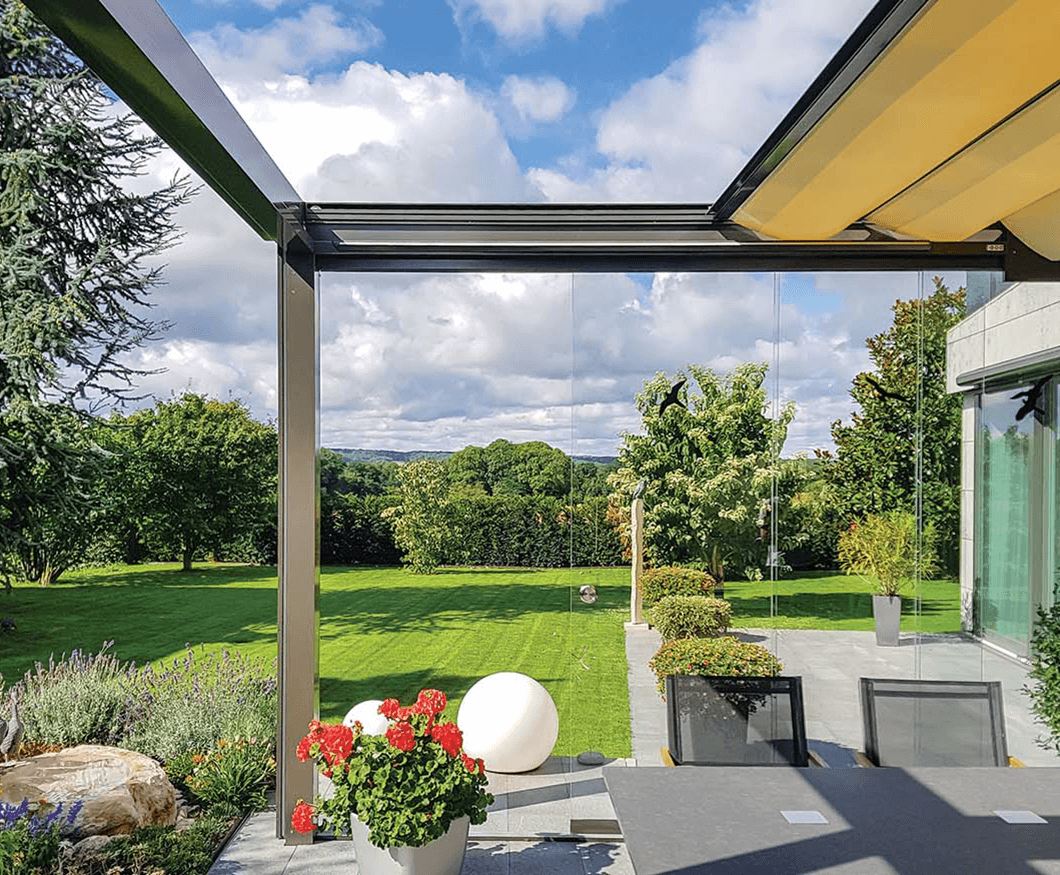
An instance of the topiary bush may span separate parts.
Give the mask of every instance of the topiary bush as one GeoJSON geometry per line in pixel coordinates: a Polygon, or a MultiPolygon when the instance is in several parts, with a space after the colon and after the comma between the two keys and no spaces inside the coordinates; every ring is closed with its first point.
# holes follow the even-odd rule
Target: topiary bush
{"type": "Polygon", "coordinates": [[[711,596],[716,584],[715,579],[707,572],[694,569],[671,566],[664,566],[645,570],[640,579],[640,585],[643,606],[646,610],[651,608],[662,598],[673,595],[696,596],[711,596]]]}
{"type": "Polygon", "coordinates": [[[664,643],[649,662],[649,666],[657,678],[657,689],[665,699],[665,677],[671,675],[683,675],[755,677],[776,676],[783,670],[783,664],[765,648],[757,644],[740,641],[730,636],[713,638],[685,638],[664,643]]]}
{"type": "Polygon", "coordinates": [[[650,622],[659,632],[665,641],[690,638],[704,638],[715,637],[728,631],[731,621],[731,604],[726,600],[694,595],[670,595],[660,599],[649,611],[650,622]]]}

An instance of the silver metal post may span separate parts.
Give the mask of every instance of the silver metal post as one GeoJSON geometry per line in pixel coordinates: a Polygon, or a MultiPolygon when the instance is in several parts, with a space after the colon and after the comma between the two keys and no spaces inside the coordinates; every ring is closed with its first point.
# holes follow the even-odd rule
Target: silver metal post
{"type": "Polygon", "coordinates": [[[319,538],[319,480],[317,462],[319,427],[319,371],[318,312],[314,257],[301,235],[297,214],[280,212],[278,283],[279,309],[279,342],[278,641],[279,717],[277,735],[277,836],[292,844],[309,844],[313,835],[293,832],[290,815],[298,799],[312,801],[316,776],[311,763],[300,763],[294,755],[297,743],[306,732],[308,722],[319,714],[318,654],[319,538]]]}

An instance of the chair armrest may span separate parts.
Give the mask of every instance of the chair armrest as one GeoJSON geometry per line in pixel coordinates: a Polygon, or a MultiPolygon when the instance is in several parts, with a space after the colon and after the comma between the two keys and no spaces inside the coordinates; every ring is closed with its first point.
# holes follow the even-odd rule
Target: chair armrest
{"type": "Polygon", "coordinates": [[[677,767],[668,748],[665,746],[660,749],[660,755],[664,766],[669,767],[677,767]]]}

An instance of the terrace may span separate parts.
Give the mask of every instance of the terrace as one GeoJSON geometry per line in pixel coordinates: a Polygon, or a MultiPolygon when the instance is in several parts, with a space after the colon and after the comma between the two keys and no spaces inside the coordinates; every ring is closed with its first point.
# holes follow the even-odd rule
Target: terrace
{"type": "MultiPolygon", "coordinates": [[[[1051,606],[1056,562],[1058,389],[1050,381],[1034,416],[1021,415],[1011,396],[1058,370],[1056,176],[1049,110],[1060,75],[1040,20],[1056,15],[1047,5],[1018,1],[973,21],[958,0],[881,0],[729,187],[712,205],[461,205],[314,203],[301,198],[155,3],[35,1],[28,3],[264,239],[276,242],[279,259],[280,541],[278,624],[281,704],[275,831],[281,838],[220,862],[216,871],[321,866],[311,855],[339,853],[327,845],[290,849],[308,840],[289,827],[295,800],[313,796],[314,772],[291,755],[309,720],[317,716],[321,675],[339,670],[318,661],[319,529],[320,326],[328,284],[348,274],[393,276],[422,287],[452,275],[520,274],[568,305],[569,322],[541,324],[534,341],[566,353],[555,369],[570,378],[571,456],[598,437],[574,415],[591,409],[593,373],[580,370],[581,354],[598,338],[586,330],[619,277],[651,273],[651,287],[676,294],[685,278],[737,272],[771,272],[771,280],[729,298],[730,313],[706,312],[692,329],[707,338],[717,361],[740,361],[745,350],[729,345],[726,327],[764,314],[758,357],[770,359],[768,380],[761,383],[771,423],[796,438],[785,452],[813,447],[812,437],[789,430],[784,405],[795,389],[829,377],[791,354],[794,339],[828,320],[826,304],[808,301],[801,272],[887,271],[888,287],[851,298],[873,314],[867,330],[883,332],[893,297],[924,304],[933,298],[928,279],[937,273],[968,289],[969,318],[951,331],[950,390],[964,395],[960,519],[943,547],[958,556],[959,582],[950,585],[961,616],[947,639],[927,634],[936,605],[931,580],[915,578],[903,645],[892,650],[863,643],[861,631],[814,632],[780,628],[755,633],[806,684],[810,737],[833,755],[860,745],[854,683],[860,674],[1004,681],[1013,753],[1038,766],[1056,763],[1029,745],[1035,730],[1016,691],[1038,608],[1051,606]],[[1039,328],[1030,358],[1014,347],[1025,335],[1016,330],[1001,347],[993,327],[1022,320],[1039,328]],[[1013,44],[1033,63],[1008,63],[1013,44]]],[[[913,468],[901,473],[914,486],[894,507],[915,514],[921,536],[930,475],[922,375],[895,397],[910,425],[899,437],[915,447],[913,468]]],[[[779,510],[762,522],[769,609],[763,625],[782,627],[798,614],[798,601],[784,578],[779,510]]],[[[571,578],[559,694],[575,697],[583,650],[574,605],[579,582],[571,578]]],[[[572,851],[559,843],[544,850],[580,866],[626,865],[603,839],[572,851]]],[[[588,794],[584,813],[565,792],[547,815],[562,834],[576,816],[597,817],[604,794],[588,794]]],[[[909,355],[918,374],[944,366],[927,358],[931,338],[923,322],[912,330],[909,355]]],[[[634,761],[650,754],[657,729],[638,728],[638,684],[632,683],[634,761]]],[[[509,866],[536,866],[538,850],[508,845],[509,866]]],[[[771,509],[783,494],[777,446],[768,478],[771,509]]],[[[638,380],[683,364],[662,356],[642,365],[638,380]]],[[[468,866],[499,867],[491,849],[474,848],[468,866]]],[[[907,798],[953,826],[925,795],[907,798]]],[[[1040,812],[1056,819],[1060,805],[1049,795],[1040,812]]],[[[511,825],[489,840],[524,838],[511,825]]],[[[840,621],[862,616],[853,599],[840,621]]],[[[531,788],[512,784],[507,795],[531,793],[531,788]]]]}

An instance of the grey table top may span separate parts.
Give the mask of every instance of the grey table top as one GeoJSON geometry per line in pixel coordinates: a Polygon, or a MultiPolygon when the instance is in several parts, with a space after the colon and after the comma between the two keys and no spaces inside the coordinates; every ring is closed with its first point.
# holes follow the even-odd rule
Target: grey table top
{"type": "Polygon", "coordinates": [[[781,767],[604,768],[605,779],[637,875],[721,875],[725,873],[787,875],[796,873],[934,875],[938,873],[1003,873],[1007,875],[1060,874],[1060,769],[1030,768],[805,769],[781,767]],[[1046,822],[1009,823],[995,812],[1017,820],[1035,816],[1046,822]],[[789,823],[783,812],[796,819],[826,821],[789,823]]]}

